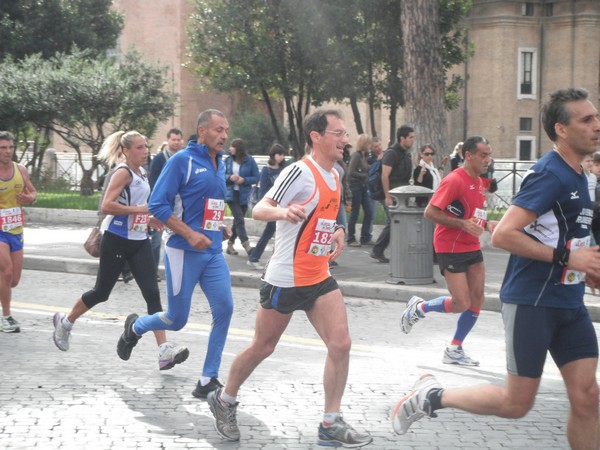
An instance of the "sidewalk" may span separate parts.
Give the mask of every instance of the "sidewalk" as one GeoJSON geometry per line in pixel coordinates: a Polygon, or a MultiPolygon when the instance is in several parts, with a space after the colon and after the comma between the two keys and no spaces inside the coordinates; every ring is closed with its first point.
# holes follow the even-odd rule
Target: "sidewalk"
{"type": "MultiPolygon", "coordinates": [[[[27,222],[25,234],[25,252],[24,269],[86,274],[94,275],[97,270],[97,259],[90,257],[83,248],[83,243],[96,221],[96,213],[89,211],[59,210],[50,210],[39,208],[28,208],[26,212],[27,222]]],[[[331,269],[332,274],[336,279],[345,296],[363,298],[406,302],[413,295],[429,298],[445,294],[447,290],[444,278],[440,275],[437,265],[433,267],[434,283],[419,285],[410,285],[389,284],[390,276],[390,266],[376,261],[368,257],[372,247],[347,247],[338,260],[338,266],[331,269]]],[[[486,267],[485,301],[484,310],[500,311],[499,292],[508,258],[508,253],[484,245],[483,250],[486,267]]],[[[225,255],[231,271],[232,285],[240,287],[259,288],[261,272],[247,265],[247,255],[238,241],[235,246],[240,255],[235,256],[225,255]]],[[[597,297],[588,293],[584,298],[594,321],[600,322],[600,302],[597,297]]],[[[255,243],[262,230],[262,223],[247,220],[247,227],[251,242],[255,243]]],[[[260,262],[266,262],[272,251],[272,240],[260,262]]],[[[161,264],[158,271],[162,274],[164,269],[161,264]]],[[[376,228],[375,235],[380,231],[376,228]]]]}

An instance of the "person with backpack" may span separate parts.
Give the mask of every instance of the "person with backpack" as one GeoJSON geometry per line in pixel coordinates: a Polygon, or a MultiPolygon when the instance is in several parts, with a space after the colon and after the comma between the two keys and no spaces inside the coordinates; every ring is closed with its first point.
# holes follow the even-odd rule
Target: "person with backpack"
{"type": "MultiPolygon", "coordinates": [[[[408,185],[412,174],[412,163],[410,150],[415,140],[415,133],[413,128],[407,125],[402,125],[397,131],[397,142],[385,151],[381,163],[381,188],[375,183],[370,183],[371,192],[376,196],[372,198],[382,198],[383,205],[388,207],[392,206],[393,200],[389,192],[390,190],[399,186],[408,185]]],[[[389,244],[390,238],[390,224],[389,220],[377,240],[370,254],[370,257],[382,263],[389,263],[389,259],[384,255],[384,251],[389,244]]]]}
{"type": "MultiPolygon", "coordinates": [[[[269,151],[269,158],[267,166],[262,168],[260,176],[258,196],[258,202],[262,198],[269,189],[273,186],[275,181],[285,166],[286,149],[280,144],[277,143],[272,145],[269,151]]],[[[261,236],[249,256],[247,263],[250,266],[258,270],[264,269],[264,265],[260,264],[260,259],[269,241],[275,233],[276,229],[276,222],[267,222],[261,236]]]]}
{"type": "MultiPolygon", "coordinates": [[[[152,159],[150,165],[150,170],[148,179],[152,191],[160,174],[169,158],[178,151],[182,149],[184,144],[182,131],[177,128],[171,128],[167,134],[167,139],[152,159]]],[[[157,281],[161,281],[158,271],[158,267],[160,259],[160,253],[162,242],[163,232],[157,229],[151,228],[149,234],[151,241],[152,253],[155,264],[157,277],[157,281]]]]}
{"type": "Polygon", "coordinates": [[[356,247],[363,245],[372,245],[374,244],[369,233],[371,227],[372,215],[372,208],[369,200],[368,187],[367,183],[369,166],[367,160],[368,153],[371,145],[371,137],[367,134],[362,134],[358,136],[356,150],[351,156],[348,172],[349,185],[352,193],[352,208],[348,225],[348,231],[347,242],[349,246],[356,247]],[[360,242],[355,239],[356,225],[361,206],[363,210],[363,221],[361,229],[360,242]]]}

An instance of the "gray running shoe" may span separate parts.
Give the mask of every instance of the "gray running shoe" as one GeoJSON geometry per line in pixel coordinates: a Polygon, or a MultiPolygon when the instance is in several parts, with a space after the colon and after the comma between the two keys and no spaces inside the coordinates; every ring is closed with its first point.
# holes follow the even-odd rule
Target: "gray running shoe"
{"type": "Polygon", "coordinates": [[[400,322],[400,326],[402,331],[407,335],[411,330],[413,325],[418,322],[420,318],[425,318],[425,314],[418,308],[418,305],[424,302],[424,299],[414,296],[408,301],[406,308],[402,314],[400,322]]]}
{"type": "Polygon", "coordinates": [[[351,448],[356,448],[364,446],[372,442],[372,437],[365,433],[361,433],[357,431],[351,426],[347,424],[340,415],[332,425],[326,427],[321,423],[318,430],[318,445],[325,446],[351,448]]]}
{"type": "Polygon", "coordinates": [[[0,322],[2,331],[5,333],[16,333],[20,332],[20,328],[19,324],[11,315],[4,317],[3,315],[0,322]]]}
{"type": "Polygon", "coordinates": [[[432,411],[428,398],[429,392],[433,389],[441,389],[442,387],[432,374],[425,374],[419,378],[413,387],[411,392],[399,401],[394,410],[392,416],[392,425],[395,432],[401,435],[405,434],[409,427],[415,422],[426,416],[431,417],[437,417],[432,411]]]}
{"type": "Polygon", "coordinates": [[[239,401],[234,405],[223,404],[220,399],[222,388],[208,392],[207,401],[215,420],[215,428],[218,434],[223,438],[229,441],[238,441],[240,438],[240,432],[237,424],[236,411],[239,401]]]}
{"type": "Polygon", "coordinates": [[[53,317],[54,330],[53,337],[54,342],[58,349],[62,351],[68,351],[70,346],[70,342],[71,332],[65,328],[63,324],[63,320],[67,314],[56,312],[53,317]]]}
{"type": "Polygon", "coordinates": [[[468,366],[479,366],[479,362],[473,359],[466,355],[461,345],[456,348],[457,349],[452,349],[448,346],[445,350],[443,358],[443,364],[452,364],[468,366]]]}
{"type": "Polygon", "coordinates": [[[176,365],[184,362],[188,358],[189,354],[189,350],[185,347],[171,342],[167,342],[161,351],[159,349],[159,370],[166,370],[170,369],[176,365]]]}
{"type": "Polygon", "coordinates": [[[126,319],[123,332],[119,339],[117,347],[117,352],[119,357],[123,360],[129,360],[132,350],[137,344],[141,336],[136,335],[133,330],[133,326],[138,317],[139,316],[134,313],[129,315],[126,319]]]}

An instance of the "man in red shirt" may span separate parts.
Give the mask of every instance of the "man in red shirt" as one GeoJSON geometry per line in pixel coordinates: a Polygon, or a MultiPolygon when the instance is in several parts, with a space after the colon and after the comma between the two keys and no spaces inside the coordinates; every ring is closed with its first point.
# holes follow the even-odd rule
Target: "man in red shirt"
{"type": "Polygon", "coordinates": [[[401,328],[404,333],[409,333],[415,323],[429,312],[452,313],[460,313],[455,334],[450,344],[445,350],[443,363],[476,366],[480,364],[466,355],[462,347],[462,343],[475,324],[484,301],[484,291],[485,269],[480,245],[479,236],[486,230],[491,233],[496,223],[488,221],[484,205],[485,198],[484,189],[480,175],[486,172],[491,160],[491,148],[487,139],[481,136],[472,136],[465,141],[462,149],[464,164],[444,178],[426,208],[425,217],[437,224],[434,236],[434,245],[441,273],[445,277],[451,296],[442,296],[428,301],[416,296],[411,297],[401,318],[401,328]]]}

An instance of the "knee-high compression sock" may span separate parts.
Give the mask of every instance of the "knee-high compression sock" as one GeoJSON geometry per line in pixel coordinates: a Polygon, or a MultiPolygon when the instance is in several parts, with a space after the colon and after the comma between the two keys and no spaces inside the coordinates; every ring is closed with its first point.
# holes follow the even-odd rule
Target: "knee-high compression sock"
{"type": "Polygon", "coordinates": [[[477,320],[481,309],[472,307],[460,314],[457,324],[456,332],[452,341],[451,344],[460,346],[470,331],[471,331],[477,320]]]}
{"type": "Polygon", "coordinates": [[[451,312],[451,297],[447,296],[442,296],[426,301],[420,304],[419,306],[424,313],[433,312],[447,313],[451,312]]]}

